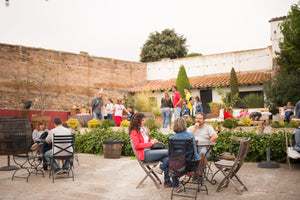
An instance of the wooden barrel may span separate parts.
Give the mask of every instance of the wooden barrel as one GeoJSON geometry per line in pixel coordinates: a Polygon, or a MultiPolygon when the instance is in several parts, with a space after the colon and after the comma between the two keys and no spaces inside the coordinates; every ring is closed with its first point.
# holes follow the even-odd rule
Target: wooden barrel
{"type": "Polygon", "coordinates": [[[124,141],[118,140],[104,140],[102,144],[103,144],[104,158],[120,158],[122,150],[123,142],[124,141]]]}
{"type": "Polygon", "coordinates": [[[26,135],[26,142],[25,140],[23,141],[27,144],[28,150],[29,151],[31,146],[31,142],[32,134],[30,123],[28,117],[0,117],[0,155],[9,155],[13,153],[12,136],[13,135],[26,135]]]}

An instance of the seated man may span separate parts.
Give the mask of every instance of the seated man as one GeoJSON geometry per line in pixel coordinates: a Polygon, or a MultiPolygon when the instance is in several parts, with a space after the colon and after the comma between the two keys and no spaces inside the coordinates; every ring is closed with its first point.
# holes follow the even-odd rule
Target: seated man
{"type": "MultiPolygon", "coordinates": [[[[203,123],[205,123],[205,119],[206,117],[204,113],[200,112],[196,114],[196,122],[194,126],[189,127],[188,131],[193,133],[195,137],[196,141],[203,141],[216,142],[216,141],[218,138],[217,132],[215,131],[211,125],[207,125],[203,123]]],[[[205,166],[206,166],[207,161],[207,157],[209,157],[210,153],[208,152],[206,147],[203,147],[198,149],[198,153],[199,153],[201,158],[199,167],[202,168],[205,166]],[[206,153],[206,157],[205,156],[206,153]]],[[[203,174],[203,170],[201,170],[200,173],[201,176],[203,174]]]]}
{"type": "Polygon", "coordinates": [[[294,106],[291,105],[291,102],[287,102],[287,105],[283,108],[285,112],[285,121],[289,123],[290,122],[290,118],[293,114],[294,116],[294,106]]]}
{"type": "MultiPolygon", "coordinates": [[[[61,118],[55,118],[53,122],[55,127],[55,128],[50,131],[45,141],[47,143],[52,143],[53,139],[53,134],[58,135],[71,135],[71,131],[68,129],[62,126],[62,122],[61,118]]],[[[57,174],[61,172],[61,170],[55,160],[54,160],[51,167],[54,169],[55,174],[57,174]]],[[[48,163],[50,163],[50,159],[53,155],[53,149],[47,151],[44,156],[48,163]]],[[[62,169],[64,170],[62,171],[67,171],[69,167],[70,161],[68,158],[63,165],[62,169]]],[[[56,145],[63,147],[61,148],[65,148],[69,145],[66,146],[66,144],[58,144],[56,145]]],[[[73,152],[73,149],[67,149],[72,152],[73,152]]],[[[63,156],[65,155],[60,155],[63,156]]],[[[66,154],[65,156],[67,156],[66,154]]]]}
{"type": "Polygon", "coordinates": [[[256,111],[252,111],[249,116],[249,119],[256,121],[259,121],[262,116],[262,114],[260,112],[256,111]]]}

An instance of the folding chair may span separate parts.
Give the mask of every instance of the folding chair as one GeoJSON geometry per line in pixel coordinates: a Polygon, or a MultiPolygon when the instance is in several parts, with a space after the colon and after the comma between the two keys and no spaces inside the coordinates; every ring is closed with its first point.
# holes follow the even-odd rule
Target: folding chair
{"type": "Polygon", "coordinates": [[[145,172],[146,174],[145,176],[140,182],[137,186],[136,188],[137,188],[145,181],[147,177],[150,177],[158,189],[160,188],[160,185],[158,184],[162,184],[161,180],[158,177],[154,170],[154,169],[159,163],[159,161],[153,162],[147,162],[141,161],[138,157],[137,153],[132,140],[131,139],[131,143],[132,149],[137,160],[139,164],[145,172]]]}
{"type": "Polygon", "coordinates": [[[44,173],[42,169],[42,167],[39,167],[42,161],[39,156],[35,156],[33,152],[34,151],[30,151],[30,147],[28,147],[28,139],[27,135],[16,135],[14,134],[10,137],[12,137],[13,157],[14,162],[18,165],[18,167],[14,172],[12,176],[12,180],[14,180],[14,178],[19,178],[26,179],[27,183],[29,176],[33,173],[38,174],[40,171],[44,178],[44,173]],[[25,177],[16,175],[19,170],[26,170],[29,174],[25,177]]]}
{"type": "Polygon", "coordinates": [[[221,160],[215,163],[215,166],[221,171],[224,176],[223,180],[221,181],[216,190],[218,192],[223,188],[227,187],[229,182],[232,183],[232,184],[239,194],[242,194],[240,188],[238,188],[236,184],[233,182],[234,178],[240,183],[242,188],[248,191],[247,187],[245,186],[241,180],[237,175],[238,172],[242,166],[245,159],[247,155],[249,149],[251,138],[249,138],[245,140],[241,140],[238,154],[234,161],[226,160],[221,160]]]}
{"type": "Polygon", "coordinates": [[[189,139],[168,139],[169,157],[170,159],[169,164],[169,168],[170,176],[179,178],[179,183],[183,185],[184,190],[184,194],[179,193],[175,193],[174,188],[172,190],[171,195],[171,199],[173,199],[173,196],[179,196],[184,197],[193,198],[197,199],[197,195],[199,191],[204,191],[208,194],[207,186],[203,184],[204,178],[199,176],[199,161],[192,161],[194,157],[194,153],[193,138],[189,139]],[[190,190],[194,190],[196,191],[194,195],[187,193],[186,189],[190,190]],[[186,185],[189,184],[197,185],[197,187],[191,187],[186,185]],[[184,162],[184,167],[180,164],[184,162]],[[193,178],[197,178],[194,182],[193,178]]]}
{"type": "Polygon", "coordinates": [[[50,168],[49,177],[53,176],[52,177],[52,181],[54,184],[54,179],[57,178],[57,179],[64,178],[72,178],[74,182],[73,162],[74,154],[74,135],[57,135],[53,134],[52,151],[52,157],[50,157],[50,168]],[[55,161],[56,160],[60,160],[65,162],[69,161],[71,163],[70,164],[67,170],[67,176],[62,176],[61,177],[62,173],[56,175],[52,166],[55,161]],[[71,177],[70,175],[71,172],[71,177]]]}
{"type": "MultiPolygon", "coordinates": [[[[291,170],[290,158],[295,159],[300,159],[300,153],[293,149],[294,144],[295,146],[295,141],[291,139],[294,139],[296,133],[292,134],[292,137],[288,139],[287,134],[287,132],[285,132],[286,141],[286,145],[287,159],[289,167],[289,170],[291,170]],[[289,145],[290,143],[290,147],[289,145]]],[[[296,130],[297,132],[297,129],[296,130]]]]}

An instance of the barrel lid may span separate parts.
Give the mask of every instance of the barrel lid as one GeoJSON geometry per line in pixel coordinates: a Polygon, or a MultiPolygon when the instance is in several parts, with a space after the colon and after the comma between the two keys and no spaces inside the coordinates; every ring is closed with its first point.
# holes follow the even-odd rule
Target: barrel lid
{"type": "Polygon", "coordinates": [[[103,144],[114,144],[123,143],[123,141],[121,140],[103,140],[103,144]]]}

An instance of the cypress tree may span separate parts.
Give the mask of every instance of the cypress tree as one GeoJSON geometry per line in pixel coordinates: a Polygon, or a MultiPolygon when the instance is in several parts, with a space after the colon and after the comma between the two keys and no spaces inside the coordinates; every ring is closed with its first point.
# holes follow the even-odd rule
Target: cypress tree
{"type": "Polygon", "coordinates": [[[180,94],[182,99],[186,98],[185,97],[184,88],[189,88],[190,91],[191,88],[190,83],[186,73],[185,67],[182,65],[181,65],[177,76],[176,83],[177,88],[178,86],[178,91],[180,94]]]}
{"type": "Polygon", "coordinates": [[[238,82],[236,73],[234,68],[232,67],[231,71],[230,82],[231,95],[230,96],[231,102],[233,106],[237,106],[239,103],[238,92],[239,94],[238,82]]]}

